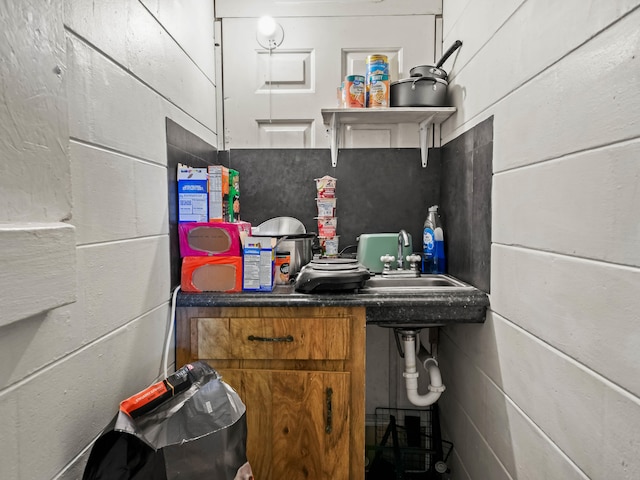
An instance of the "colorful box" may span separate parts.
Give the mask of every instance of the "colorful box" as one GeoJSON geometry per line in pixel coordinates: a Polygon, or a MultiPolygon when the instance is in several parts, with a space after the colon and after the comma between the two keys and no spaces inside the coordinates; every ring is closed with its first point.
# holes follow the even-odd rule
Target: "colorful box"
{"type": "Polygon", "coordinates": [[[208,222],[222,222],[229,219],[229,169],[221,165],[213,165],[208,167],[208,185],[209,203],[208,222]]]}
{"type": "Polygon", "coordinates": [[[275,265],[276,247],[277,239],[270,237],[247,237],[244,242],[243,265],[243,279],[242,288],[246,291],[264,291],[268,292],[273,290],[275,282],[275,265]]]}
{"type": "Polygon", "coordinates": [[[229,292],[240,292],[242,289],[242,257],[217,256],[209,257],[197,256],[199,257],[185,257],[182,262],[181,277],[181,290],[188,292],[202,292],[206,291],[229,292]]]}
{"type": "Polygon", "coordinates": [[[179,224],[179,239],[180,253],[182,257],[193,256],[242,256],[242,239],[251,235],[251,224],[247,222],[238,222],[234,223],[224,222],[195,222],[193,223],[185,223],[179,224]]]}
{"type": "Polygon", "coordinates": [[[228,169],[229,177],[228,209],[228,221],[233,222],[240,220],[240,191],[239,172],[232,169],[228,169]]]}
{"type": "Polygon", "coordinates": [[[177,171],[178,195],[178,223],[191,222],[206,222],[208,219],[208,177],[207,168],[194,168],[179,164],[177,171]]]}

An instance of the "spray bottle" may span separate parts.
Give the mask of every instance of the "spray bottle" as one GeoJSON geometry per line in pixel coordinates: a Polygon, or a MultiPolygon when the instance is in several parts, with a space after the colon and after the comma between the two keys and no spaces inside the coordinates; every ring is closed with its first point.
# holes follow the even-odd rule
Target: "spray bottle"
{"type": "Polygon", "coordinates": [[[423,234],[423,249],[422,272],[430,274],[445,273],[444,235],[441,220],[438,214],[438,205],[429,208],[427,218],[424,223],[423,234]]]}

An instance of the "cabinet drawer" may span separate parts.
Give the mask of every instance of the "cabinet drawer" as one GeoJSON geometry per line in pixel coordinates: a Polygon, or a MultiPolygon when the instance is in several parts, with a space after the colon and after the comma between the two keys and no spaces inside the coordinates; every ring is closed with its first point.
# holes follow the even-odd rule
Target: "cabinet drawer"
{"type": "Polygon", "coordinates": [[[236,318],[191,318],[191,348],[198,359],[280,359],[303,360],[340,360],[347,359],[349,355],[349,327],[350,317],[300,318],[236,318]]]}

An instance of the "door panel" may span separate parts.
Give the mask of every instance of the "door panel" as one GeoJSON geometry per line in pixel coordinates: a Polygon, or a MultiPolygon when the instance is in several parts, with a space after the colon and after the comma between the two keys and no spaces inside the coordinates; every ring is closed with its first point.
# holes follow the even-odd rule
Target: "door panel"
{"type": "MultiPolygon", "coordinates": [[[[365,59],[368,54],[382,53],[389,56],[392,80],[409,77],[409,70],[414,66],[434,62],[435,43],[435,15],[379,16],[346,17],[285,17],[276,19],[284,29],[284,39],[281,45],[270,51],[264,49],[256,42],[256,18],[223,18],[223,44],[224,67],[223,77],[226,148],[309,148],[329,148],[329,140],[321,115],[321,108],[335,108],[337,104],[337,91],[345,74],[365,74],[365,59]]],[[[406,139],[410,138],[411,146],[418,146],[418,133],[414,126],[409,133],[403,132],[404,126],[388,129],[389,140],[370,145],[371,134],[351,139],[351,146],[361,148],[385,146],[408,146],[406,139]]]]}

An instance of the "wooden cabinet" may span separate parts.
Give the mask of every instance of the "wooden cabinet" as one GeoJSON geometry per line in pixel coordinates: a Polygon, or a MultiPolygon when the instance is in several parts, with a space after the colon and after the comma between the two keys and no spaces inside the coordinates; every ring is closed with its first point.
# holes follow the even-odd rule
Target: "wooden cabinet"
{"type": "Polygon", "coordinates": [[[365,308],[288,307],[182,307],[177,310],[176,343],[177,367],[194,360],[205,360],[222,375],[224,380],[236,390],[246,405],[248,429],[247,454],[257,480],[335,479],[364,479],[365,308]]]}

